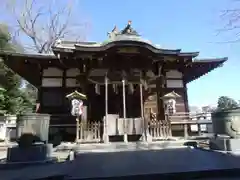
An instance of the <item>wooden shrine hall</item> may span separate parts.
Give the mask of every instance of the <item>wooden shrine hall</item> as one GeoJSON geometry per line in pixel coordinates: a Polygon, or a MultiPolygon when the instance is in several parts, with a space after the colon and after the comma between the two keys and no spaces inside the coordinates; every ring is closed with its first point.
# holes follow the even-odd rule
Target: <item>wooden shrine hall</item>
{"type": "MultiPolygon", "coordinates": [[[[4,52],[0,54],[6,65],[36,87],[38,88],[38,113],[46,113],[51,114],[51,119],[50,134],[72,134],[74,137],[76,133],[76,125],[75,118],[71,116],[71,105],[66,95],[76,90],[86,95],[88,99],[84,101],[85,110],[81,121],[92,122],[100,122],[104,136],[113,135],[119,123],[114,123],[116,119],[123,122],[123,129],[121,135],[128,135],[126,128],[126,119],[138,119],[134,123],[142,121],[139,126],[146,130],[152,114],[155,114],[155,121],[167,122],[167,118],[175,113],[187,113],[189,110],[186,84],[195,80],[223,64],[228,58],[206,59],[195,59],[200,52],[181,52],[181,49],[164,49],[141,37],[136,30],[132,28],[130,20],[125,28],[119,32],[117,27],[107,34],[108,39],[100,43],[96,42],[73,42],[61,40],[57,41],[52,48],[53,55],[33,54],[24,54],[4,52]],[[116,125],[110,125],[112,123],[116,125]]],[[[135,134],[144,133],[142,131],[134,130],[135,134]]]]}

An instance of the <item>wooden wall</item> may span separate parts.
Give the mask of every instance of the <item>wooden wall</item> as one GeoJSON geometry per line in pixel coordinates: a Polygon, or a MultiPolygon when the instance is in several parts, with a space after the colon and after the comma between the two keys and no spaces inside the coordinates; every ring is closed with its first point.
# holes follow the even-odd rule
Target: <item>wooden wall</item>
{"type": "Polygon", "coordinates": [[[165,74],[166,78],[165,87],[163,90],[164,90],[164,94],[165,94],[169,93],[173,91],[181,96],[180,98],[177,98],[176,103],[176,111],[179,112],[187,112],[189,111],[188,104],[187,94],[186,83],[185,83],[183,74],[180,71],[176,70],[167,70],[165,74]]]}
{"type": "MultiPolygon", "coordinates": [[[[164,70],[165,72],[164,74],[165,78],[165,82],[162,89],[164,95],[173,91],[181,96],[181,97],[176,99],[176,112],[189,112],[188,100],[187,95],[187,90],[183,75],[180,71],[176,70],[164,70]]],[[[146,113],[149,113],[150,112],[149,108],[152,108],[153,112],[156,113],[157,113],[157,103],[156,98],[157,100],[156,94],[154,95],[151,96],[153,97],[148,97],[145,103],[145,109],[146,113]]]]}
{"type": "MultiPolygon", "coordinates": [[[[39,97],[40,103],[40,113],[63,114],[70,114],[70,110],[71,106],[69,100],[65,98],[65,96],[75,90],[81,91],[80,83],[77,83],[76,76],[80,74],[80,70],[76,68],[68,69],[61,69],[53,67],[49,67],[42,70],[42,85],[40,89],[39,97]]],[[[165,81],[162,89],[164,94],[174,91],[182,97],[177,99],[176,108],[177,112],[188,112],[189,110],[188,106],[187,93],[186,85],[182,73],[176,70],[165,70],[165,81]]],[[[156,112],[156,97],[151,100],[147,100],[145,104],[145,109],[147,112],[147,108],[152,107],[156,112]]],[[[94,86],[90,85],[89,93],[94,95],[94,86]]],[[[104,92],[101,92],[100,96],[104,96],[104,92]]],[[[97,107],[98,105],[94,106],[94,102],[91,106],[97,107]]],[[[100,98],[103,104],[104,99],[100,98]]],[[[89,99],[96,99],[97,95],[96,97],[89,99]]],[[[136,100],[139,99],[137,96],[136,100]]],[[[94,107],[89,107],[90,109],[94,107]]],[[[102,105],[104,108],[104,104],[102,105]]],[[[121,94],[118,95],[121,96],[121,94]]],[[[121,104],[123,103],[119,102],[121,104]]]]}
{"type": "Polygon", "coordinates": [[[53,114],[54,116],[52,124],[64,123],[65,124],[75,124],[75,122],[74,118],[71,118],[70,112],[71,106],[70,102],[66,97],[66,95],[77,89],[78,90],[80,89],[80,85],[76,82],[76,77],[79,73],[78,69],[68,69],[68,70],[56,68],[57,67],[49,67],[45,69],[42,69],[42,79],[41,77],[42,84],[40,88],[39,89],[39,94],[38,96],[40,104],[40,113],[46,113],[53,114]],[[60,118],[62,120],[57,120],[60,118]]]}

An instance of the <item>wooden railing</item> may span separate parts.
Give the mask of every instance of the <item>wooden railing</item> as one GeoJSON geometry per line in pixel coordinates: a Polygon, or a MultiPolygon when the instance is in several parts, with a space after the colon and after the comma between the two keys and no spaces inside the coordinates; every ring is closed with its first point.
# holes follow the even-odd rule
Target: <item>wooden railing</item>
{"type": "Polygon", "coordinates": [[[174,127],[178,126],[181,130],[183,133],[184,138],[188,138],[190,130],[190,126],[193,125],[197,125],[198,132],[196,133],[200,136],[202,134],[201,129],[201,125],[205,125],[212,124],[211,120],[208,119],[210,114],[202,113],[191,113],[179,112],[181,113],[176,113],[170,116],[166,116],[166,120],[157,120],[157,116],[151,116],[154,118],[151,118],[148,124],[148,126],[149,132],[152,137],[153,140],[167,139],[172,136],[174,127]]]}
{"type": "Polygon", "coordinates": [[[191,125],[197,125],[198,129],[197,127],[198,131],[198,136],[201,136],[202,132],[201,131],[201,125],[213,124],[212,123],[212,121],[206,120],[195,120],[197,121],[189,120],[185,120],[183,121],[173,121],[172,120],[171,125],[181,125],[183,126],[184,134],[184,138],[187,138],[189,136],[189,132],[188,134],[191,125]]]}
{"type": "Polygon", "coordinates": [[[183,120],[187,121],[185,120],[192,120],[205,119],[207,118],[212,114],[208,113],[189,113],[183,112],[180,112],[176,113],[167,117],[169,118],[169,120],[174,121],[178,120],[177,121],[183,120]]]}
{"type": "Polygon", "coordinates": [[[83,122],[79,124],[79,136],[77,141],[80,142],[100,142],[101,138],[101,133],[100,135],[101,129],[101,123],[99,122],[83,122]]]}
{"type": "Polygon", "coordinates": [[[169,122],[163,121],[150,121],[148,127],[149,133],[152,137],[152,141],[153,139],[154,141],[167,139],[172,136],[171,133],[171,124],[169,122]]]}
{"type": "MultiPolygon", "coordinates": [[[[196,114],[186,113],[175,113],[174,115],[170,116],[164,120],[160,121],[156,119],[157,118],[148,121],[147,125],[143,127],[143,125],[139,128],[146,128],[154,141],[167,139],[174,135],[173,130],[176,125],[182,129],[180,134],[186,138],[192,134],[189,134],[191,125],[196,125],[198,130],[197,132],[195,131],[194,135],[202,135],[201,128],[201,124],[207,125],[213,123],[205,118],[211,114],[201,113],[196,114]]],[[[101,142],[101,137],[103,130],[103,126],[102,122],[82,122],[79,126],[79,136],[76,141],[83,143],[92,142],[101,142]]],[[[76,131],[75,129],[76,125],[76,121],[73,116],[65,115],[51,115],[50,128],[54,127],[64,129],[64,127],[72,127],[73,135],[76,131]]],[[[137,133],[140,134],[142,133],[137,133]]]]}
{"type": "MultiPolygon", "coordinates": [[[[175,115],[169,116],[164,120],[157,120],[156,117],[148,121],[146,122],[148,122],[146,126],[147,130],[152,137],[153,142],[154,141],[168,139],[173,136],[173,126],[179,126],[181,130],[181,136],[184,136],[186,139],[189,135],[189,131],[191,125],[197,125],[198,127],[198,135],[201,135],[201,127],[200,129],[201,124],[211,124],[211,121],[207,120],[197,120],[199,119],[203,119],[207,115],[205,114],[200,114],[180,113],[176,113],[175,115]]],[[[79,136],[77,139],[77,141],[82,143],[99,142],[101,141],[101,137],[103,130],[103,126],[102,122],[82,122],[79,126],[79,136]]],[[[71,126],[76,127],[76,120],[73,125],[71,126]]],[[[57,126],[55,123],[54,124],[49,126],[57,126]]],[[[68,125],[66,124],[61,124],[61,126],[68,125]]]]}

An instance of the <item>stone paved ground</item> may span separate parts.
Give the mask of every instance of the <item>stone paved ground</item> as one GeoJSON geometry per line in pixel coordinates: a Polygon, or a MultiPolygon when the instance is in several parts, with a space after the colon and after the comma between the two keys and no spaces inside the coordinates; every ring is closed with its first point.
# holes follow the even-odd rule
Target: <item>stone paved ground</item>
{"type": "Polygon", "coordinates": [[[169,148],[182,148],[185,141],[164,141],[160,142],[145,143],[141,142],[132,142],[126,143],[122,142],[114,143],[103,144],[99,143],[87,144],[64,143],[63,143],[56,148],[55,147],[55,151],[53,154],[54,157],[58,157],[58,159],[63,160],[61,159],[66,159],[71,149],[73,149],[78,153],[80,154],[85,153],[95,153],[114,152],[131,151],[152,150],[156,149],[154,150],[169,148]]]}
{"type": "Polygon", "coordinates": [[[95,143],[83,144],[67,143],[63,143],[56,148],[57,151],[60,151],[73,149],[77,151],[78,152],[83,152],[81,153],[87,152],[91,152],[89,151],[96,152],[103,152],[107,151],[107,152],[112,149],[114,151],[120,151],[125,149],[130,150],[130,149],[135,150],[140,149],[138,150],[145,149],[161,149],[170,147],[176,147],[183,146],[183,144],[187,141],[183,140],[178,140],[180,141],[166,141],[148,142],[150,143],[144,142],[131,142],[127,143],[121,142],[110,143],[106,144],[102,143],[95,143]]]}
{"type": "Polygon", "coordinates": [[[145,174],[164,173],[185,172],[189,172],[203,170],[212,170],[234,168],[240,168],[240,163],[239,159],[240,157],[222,153],[196,149],[186,148],[178,148],[176,149],[148,150],[131,151],[91,153],[82,153],[78,155],[75,161],[37,167],[31,167],[20,170],[16,170],[0,171],[0,177],[5,180],[10,179],[27,179],[35,177],[36,178],[53,175],[67,175],[70,177],[86,178],[101,177],[124,176],[128,175],[145,174]]]}
{"type": "Polygon", "coordinates": [[[193,149],[187,148],[180,148],[176,149],[164,149],[160,150],[140,151],[130,151],[110,153],[80,154],[77,159],[72,166],[71,172],[67,172],[73,177],[83,177],[85,178],[93,176],[98,177],[105,177],[129,175],[139,174],[160,173],[183,172],[202,170],[218,169],[235,168],[240,168],[239,157],[229,155],[218,152],[214,152],[210,151],[193,149]],[[77,171],[78,167],[82,171],[77,171]]]}
{"type": "MultiPolygon", "coordinates": [[[[124,143],[124,142],[115,143],[103,144],[99,143],[85,144],[78,144],[66,142],[61,143],[58,147],[54,148],[53,156],[58,158],[61,161],[67,158],[68,155],[70,150],[73,149],[77,151],[79,153],[87,153],[106,152],[127,151],[145,150],[149,150],[169,148],[177,148],[182,147],[185,142],[187,142],[188,141],[181,139],[183,140],[169,141],[161,141],[149,143],[139,142],[124,143]]],[[[7,143],[9,144],[4,143],[0,143],[0,159],[6,158],[6,153],[8,145],[9,146],[14,146],[17,144],[15,143],[7,143]]],[[[201,142],[205,142],[207,140],[201,140],[201,142]]]]}

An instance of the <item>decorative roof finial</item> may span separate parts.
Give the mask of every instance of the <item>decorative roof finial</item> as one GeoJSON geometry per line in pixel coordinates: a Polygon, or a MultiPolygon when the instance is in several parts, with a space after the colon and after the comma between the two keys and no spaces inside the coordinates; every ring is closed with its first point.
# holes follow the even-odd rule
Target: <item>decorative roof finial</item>
{"type": "Polygon", "coordinates": [[[117,33],[118,31],[118,29],[116,25],[115,25],[112,31],[113,32],[117,33]]]}
{"type": "Polygon", "coordinates": [[[138,36],[140,35],[131,27],[132,22],[133,21],[129,20],[127,25],[121,32],[121,34],[129,35],[133,35],[138,36]]]}
{"type": "Polygon", "coordinates": [[[55,43],[57,45],[61,44],[62,42],[60,38],[56,40],[55,43]]]}
{"type": "Polygon", "coordinates": [[[115,25],[111,32],[109,32],[107,33],[109,38],[114,38],[118,33],[118,29],[116,25],[115,25]]]}

